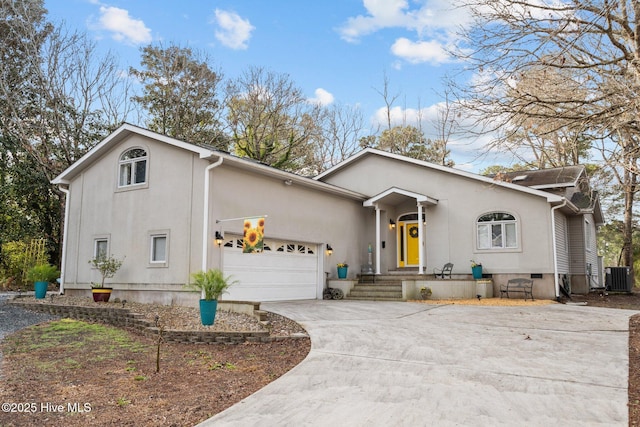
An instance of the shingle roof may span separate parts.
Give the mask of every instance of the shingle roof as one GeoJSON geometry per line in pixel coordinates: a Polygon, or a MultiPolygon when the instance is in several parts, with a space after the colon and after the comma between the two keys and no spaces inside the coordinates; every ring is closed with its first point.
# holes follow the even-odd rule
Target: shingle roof
{"type": "Polygon", "coordinates": [[[520,185],[537,188],[547,188],[560,187],[570,185],[576,185],[579,178],[584,171],[584,166],[579,165],[537,170],[506,172],[500,173],[499,176],[494,176],[494,178],[520,185]]]}

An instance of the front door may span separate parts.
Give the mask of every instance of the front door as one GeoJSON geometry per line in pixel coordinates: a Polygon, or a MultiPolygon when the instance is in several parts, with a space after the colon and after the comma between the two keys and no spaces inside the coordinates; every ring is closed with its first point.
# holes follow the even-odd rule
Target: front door
{"type": "Polygon", "coordinates": [[[419,222],[415,221],[398,222],[398,263],[399,267],[411,267],[419,265],[419,222]]]}

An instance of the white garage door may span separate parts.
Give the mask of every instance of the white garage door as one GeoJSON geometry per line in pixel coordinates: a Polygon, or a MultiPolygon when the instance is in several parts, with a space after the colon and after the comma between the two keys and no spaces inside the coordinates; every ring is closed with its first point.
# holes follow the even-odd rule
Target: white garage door
{"type": "Polygon", "coordinates": [[[231,287],[223,299],[232,300],[255,301],[270,301],[304,299],[316,299],[318,290],[318,258],[317,245],[294,242],[280,241],[264,239],[264,252],[247,254],[242,253],[242,238],[231,238],[225,242],[223,256],[223,269],[225,276],[230,275],[239,282],[231,287]]]}

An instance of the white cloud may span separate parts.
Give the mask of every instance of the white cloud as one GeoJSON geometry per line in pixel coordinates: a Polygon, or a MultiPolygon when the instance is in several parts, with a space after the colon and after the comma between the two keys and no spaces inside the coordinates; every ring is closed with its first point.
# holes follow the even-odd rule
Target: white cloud
{"type": "Polygon", "coordinates": [[[146,26],[142,20],[131,18],[127,10],[114,7],[110,7],[100,6],[100,15],[97,26],[101,29],[106,30],[112,33],[112,38],[119,41],[131,44],[146,44],[152,42],[151,30],[146,26]]]}
{"type": "MultiPolygon", "coordinates": [[[[412,108],[392,107],[390,111],[391,121],[391,126],[418,126],[420,120],[422,122],[421,126],[427,137],[434,137],[429,134],[434,123],[437,119],[439,110],[446,107],[443,101],[442,102],[418,109],[412,108]]],[[[375,113],[372,119],[372,123],[375,127],[379,127],[383,128],[387,126],[387,111],[386,107],[380,107],[375,113]]]]}
{"type": "Polygon", "coordinates": [[[243,50],[248,48],[248,42],[255,27],[251,25],[250,21],[241,17],[235,12],[216,9],[214,23],[219,27],[215,32],[215,36],[223,45],[232,49],[239,49],[243,50]]]}
{"type": "Polygon", "coordinates": [[[449,55],[440,43],[434,40],[430,41],[425,41],[413,42],[406,38],[398,38],[391,47],[392,53],[397,56],[406,60],[411,63],[421,63],[425,62],[438,63],[444,63],[450,61],[450,56],[449,55]]]}
{"type": "MultiPolygon", "coordinates": [[[[419,116],[422,112],[419,110],[411,108],[404,109],[400,107],[392,107],[390,111],[391,125],[394,126],[399,126],[403,125],[416,126],[419,116]]],[[[376,111],[372,120],[375,127],[386,127],[387,123],[387,107],[381,107],[376,111]]]]}
{"type": "Polygon", "coordinates": [[[451,60],[444,47],[455,45],[457,38],[455,33],[458,28],[471,22],[471,14],[467,8],[458,7],[449,0],[420,0],[412,1],[410,5],[407,0],[362,0],[367,14],[349,18],[343,26],[338,30],[342,38],[349,42],[357,42],[360,38],[383,29],[394,28],[414,32],[416,36],[413,41],[406,37],[397,38],[391,48],[393,54],[411,63],[431,62],[436,63],[447,62],[451,60]],[[413,4],[418,4],[418,8],[411,8],[413,4]]]}
{"type": "Polygon", "coordinates": [[[324,106],[334,103],[334,95],[322,88],[315,89],[315,98],[309,98],[309,102],[317,104],[324,106]]]}
{"type": "Polygon", "coordinates": [[[402,27],[408,25],[408,17],[404,11],[408,7],[407,0],[363,0],[363,4],[369,15],[365,16],[359,15],[355,17],[348,18],[347,22],[339,31],[343,39],[352,42],[357,41],[361,36],[366,35],[387,27],[402,27]]]}

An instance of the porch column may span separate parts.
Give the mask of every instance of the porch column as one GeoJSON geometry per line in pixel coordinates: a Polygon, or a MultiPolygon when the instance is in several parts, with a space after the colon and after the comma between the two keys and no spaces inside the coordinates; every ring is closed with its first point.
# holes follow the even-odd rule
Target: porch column
{"type": "Polygon", "coordinates": [[[424,230],[423,217],[423,208],[422,204],[418,202],[417,204],[418,212],[418,226],[419,252],[419,274],[424,274],[424,233],[423,228],[424,230]]]}
{"type": "Polygon", "coordinates": [[[380,208],[376,203],[375,207],[376,217],[376,229],[375,262],[375,274],[380,274],[380,267],[381,245],[381,234],[380,230],[381,224],[381,219],[380,208]]]}

